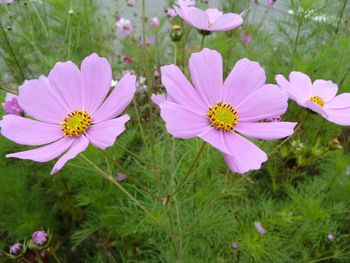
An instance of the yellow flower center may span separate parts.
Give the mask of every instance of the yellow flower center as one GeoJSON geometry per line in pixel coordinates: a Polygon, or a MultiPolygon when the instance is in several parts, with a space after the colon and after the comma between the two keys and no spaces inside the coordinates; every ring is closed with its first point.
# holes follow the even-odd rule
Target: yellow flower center
{"type": "Polygon", "coordinates": [[[75,110],[75,111],[68,113],[67,117],[63,118],[63,123],[62,121],[61,125],[63,128],[64,136],[77,137],[85,133],[87,129],[91,126],[92,122],[92,119],[90,115],[84,110],[75,110]]]}
{"type": "Polygon", "coordinates": [[[212,126],[216,128],[226,132],[227,131],[234,130],[235,125],[237,125],[239,117],[237,114],[237,110],[229,103],[223,103],[220,101],[215,105],[210,107],[209,109],[208,116],[211,122],[212,126]]]}
{"type": "Polygon", "coordinates": [[[324,100],[320,97],[318,96],[314,96],[310,98],[310,101],[315,103],[321,107],[323,107],[325,104],[324,100]]]}
{"type": "Polygon", "coordinates": [[[173,25],[172,25],[171,29],[174,31],[180,31],[181,30],[181,26],[180,26],[176,24],[175,24],[173,25]]]}

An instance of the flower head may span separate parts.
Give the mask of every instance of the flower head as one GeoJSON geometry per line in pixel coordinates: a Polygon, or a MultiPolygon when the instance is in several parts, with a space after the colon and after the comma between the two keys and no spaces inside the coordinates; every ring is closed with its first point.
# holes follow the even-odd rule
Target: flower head
{"type": "Polygon", "coordinates": [[[216,51],[205,49],[201,52],[192,54],[189,65],[193,86],[186,78],[177,66],[173,65],[164,66],[161,68],[162,82],[167,91],[167,100],[160,104],[161,115],[166,123],[167,131],[174,136],[180,138],[186,138],[199,137],[221,151],[229,167],[233,172],[244,173],[253,169],[259,169],[262,163],[267,160],[267,155],[260,149],[242,135],[256,139],[270,140],[283,138],[292,134],[296,123],[284,122],[262,122],[262,120],[283,114],[287,109],[287,94],[275,85],[265,84],[266,77],[264,71],[257,62],[253,62],[247,59],[239,60],[225,81],[223,81],[223,68],[221,55],[216,51]]]}
{"type": "Polygon", "coordinates": [[[18,103],[18,96],[15,95],[10,93],[7,93],[5,98],[5,102],[2,105],[4,110],[7,114],[11,114],[20,116],[24,113],[23,110],[18,103]]]}
{"type": "Polygon", "coordinates": [[[116,25],[118,33],[125,36],[130,36],[133,31],[133,25],[131,21],[127,19],[123,18],[121,18],[117,21],[116,25]]]}
{"type": "Polygon", "coordinates": [[[238,243],[235,242],[231,244],[231,248],[234,250],[237,250],[238,248],[238,243]]]}
{"type": "Polygon", "coordinates": [[[266,231],[263,227],[260,222],[255,222],[255,227],[258,232],[262,235],[263,235],[267,232],[266,231]]]}
{"type": "Polygon", "coordinates": [[[330,233],[327,235],[327,239],[330,241],[333,241],[334,239],[334,237],[332,233],[330,233]]]}
{"type": "Polygon", "coordinates": [[[242,41],[245,45],[249,45],[252,41],[252,36],[248,33],[244,33],[242,37],[242,41]]]}
{"type": "Polygon", "coordinates": [[[128,114],[117,118],[131,101],[135,92],[135,82],[136,77],[128,74],[121,79],[107,98],[112,80],[112,73],[110,65],[106,59],[93,54],[83,60],[80,69],[71,61],[57,63],[49,74],[47,79],[36,79],[25,82],[19,89],[18,103],[25,112],[33,118],[26,118],[13,115],[5,115],[0,122],[1,134],[7,138],[19,144],[42,147],[26,151],[10,154],[6,157],[32,160],[38,162],[46,162],[61,156],[54,166],[51,174],[58,172],[69,160],[74,158],[81,152],[85,150],[90,143],[98,148],[103,149],[113,145],[116,139],[125,129],[125,124],[129,119],[128,114]]]}
{"type": "Polygon", "coordinates": [[[267,0],[267,3],[270,5],[274,5],[275,4],[277,0],[267,0]]]}
{"type": "Polygon", "coordinates": [[[159,27],[160,23],[159,19],[157,18],[159,17],[151,17],[150,19],[150,23],[149,21],[151,27],[154,28],[155,28],[159,27]]]}
{"type": "Polygon", "coordinates": [[[337,96],[338,86],[331,81],[319,80],[312,82],[310,78],[306,74],[299,72],[291,72],[289,76],[289,81],[281,75],[276,75],[276,80],[279,86],[288,93],[289,97],[301,106],[309,109],[319,114],[329,121],[333,122],[340,125],[350,125],[350,93],[344,93],[337,96]]]}
{"type": "Polygon", "coordinates": [[[166,16],[169,17],[173,17],[177,16],[177,11],[176,13],[175,9],[171,8],[167,8],[169,9],[166,9],[166,16]]]}
{"type": "Polygon", "coordinates": [[[224,14],[217,9],[211,8],[204,11],[195,7],[188,6],[184,0],[178,0],[178,6],[175,5],[174,7],[178,15],[185,21],[192,26],[200,30],[209,32],[216,31],[228,31],[233,29],[241,25],[242,25],[243,21],[242,16],[237,14],[231,13],[224,14]]]}
{"type": "Polygon", "coordinates": [[[10,246],[9,250],[10,254],[14,255],[18,255],[20,252],[22,248],[22,244],[20,243],[15,243],[14,245],[10,246]]]}
{"type": "Polygon", "coordinates": [[[124,56],[123,59],[123,61],[124,63],[129,65],[132,64],[132,58],[128,56],[124,56]]]}
{"type": "Polygon", "coordinates": [[[0,4],[10,4],[14,2],[14,0],[0,0],[0,4]]]}
{"type": "Polygon", "coordinates": [[[32,234],[32,240],[35,245],[39,245],[40,246],[45,244],[48,240],[48,234],[44,231],[40,231],[42,230],[38,231],[37,231],[32,234]]]}
{"type": "Polygon", "coordinates": [[[117,181],[120,182],[125,181],[123,180],[127,179],[127,175],[123,173],[119,173],[116,178],[117,181]]]}

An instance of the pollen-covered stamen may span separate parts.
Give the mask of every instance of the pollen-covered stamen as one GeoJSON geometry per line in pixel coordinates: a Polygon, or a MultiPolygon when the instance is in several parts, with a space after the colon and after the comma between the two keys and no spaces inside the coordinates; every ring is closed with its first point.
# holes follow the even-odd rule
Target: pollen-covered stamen
{"type": "Polygon", "coordinates": [[[315,103],[321,107],[323,107],[325,104],[324,100],[320,97],[318,96],[314,96],[310,98],[310,101],[315,103]]]}
{"type": "Polygon", "coordinates": [[[239,118],[237,110],[229,103],[222,103],[220,100],[217,104],[209,108],[208,116],[213,127],[214,127],[221,130],[226,131],[234,130],[235,125],[237,125],[239,118]]]}
{"type": "Polygon", "coordinates": [[[65,136],[77,137],[85,133],[87,129],[91,126],[92,122],[92,119],[90,115],[84,110],[75,110],[75,111],[68,113],[67,117],[63,118],[63,122],[61,124],[64,135],[65,136]]]}

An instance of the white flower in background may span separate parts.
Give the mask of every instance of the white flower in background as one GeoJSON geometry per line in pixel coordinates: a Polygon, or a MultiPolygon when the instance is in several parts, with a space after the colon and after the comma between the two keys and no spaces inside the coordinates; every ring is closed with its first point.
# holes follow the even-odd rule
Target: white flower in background
{"type": "Polygon", "coordinates": [[[133,25],[131,21],[127,19],[123,18],[121,18],[117,21],[116,25],[118,33],[119,33],[125,36],[130,36],[133,30],[133,25]]]}
{"type": "Polygon", "coordinates": [[[111,85],[112,89],[113,88],[117,85],[118,81],[117,80],[113,80],[112,78],[111,85]]]}
{"type": "Polygon", "coordinates": [[[144,93],[147,89],[146,80],[146,78],[142,76],[139,76],[139,77],[136,84],[136,92],[140,93],[144,93]]]}

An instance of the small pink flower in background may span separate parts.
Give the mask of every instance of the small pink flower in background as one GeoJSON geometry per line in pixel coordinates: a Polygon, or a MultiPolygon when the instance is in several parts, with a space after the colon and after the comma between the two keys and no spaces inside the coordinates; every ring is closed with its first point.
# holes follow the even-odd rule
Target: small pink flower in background
{"type": "Polygon", "coordinates": [[[309,76],[301,72],[291,72],[289,76],[289,82],[283,75],[277,75],[276,78],[277,83],[284,91],[288,93],[289,97],[301,106],[309,109],[319,114],[329,121],[341,125],[350,125],[350,93],[343,93],[337,96],[336,95],[338,91],[338,86],[331,81],[319,80],[312,82],[309,76]]]}
{"type": "Polygon", "coordinates": [[[130,36],[133,31],[133,25],[131,21],[127,19],[123,18],[119,18],[119,19],[116,24],[117,30],[119,34],[126,36],[130,36]]]}
{"type": "Polygon", "coordinates": [[[5,98],[5,102],[2,105],[4,110],[7,114],[11,114],[15,115],[22,116],[24,112],[23,110],[18,103],[18,96],[15,95],[10,93],[7,93],[5,98]]]}
{"type": "Polygon", "coordinates": [[[171,8],[168,8],[166,11],[166,16],[169,17],[176,17],[177,15],[177,11],[176,13],[175,9],[171,8]]]}
{"type": "Polygon", "coordinates": [[[151,17],[149,22],[151,27],[154,28],[155,28],[159,27],[160,23],[159,19],[157,18],[159,17],[151,17]]]}
{"type": "Polygon", "coordinates": [[[334,239],[334,237],[332,233],[330,233],[327,235],[327,239],[330,241],[333,241],[334,239]]]}
{"type": "Polygon", "coordinates": [[[223,153],[225,159],[231,171],[243,174],[254,169],[260,169],[262,163],[268,159],[266,153],[244,137],[242,135],[256,139],[269,140],[282,138],[291,135],[296,124],[289,122],[260,122],[277,115],[281,115],[288,109],[288,95],[275,85],[265,83],[266,79],[265,72],[257,62],[253,62],[247,59],[242,59],[238,61],[225,81],[223,81],[223,72],[222,57],[218,52],[204,48],[201,52],[191,54],[189,65],[193,86],[176,65],[168,65],[161,68],[162,83],[167,91],[167,100],[160,104],[161,116],[166,123],[167,131],[175,137],[184,139],[199,137],[210,144],[223,153]]]}
{"type": "Polygon", "coordinates": [[[0,4],[10,4],[14,2],[14,0],[0,0],[0,4]]]}
{"type": "Polygon", "coordinates": [[[277,0],[267,0],[267,3],[270,5],[274,5],[275,4],[277,0]]]}
{"type": "Polygon", "coordinates": [[[11,246],[10,245],[9,251],[11,255],[18,255],[22,249],[22,245],[21,243],[17,243],[15,244],[11,246]]]}
{"type": "Polygon", "coordinates": [[[154,77],[158,78],[160,75],[159,71],[156,69],[154,72],[154,77]]]}
{"type": "Polygon", "coordinates": [[[196,1],[195,0],[176,0],[175,4],[176,2],[176,4],[180,5],[180,2],[182,1],[183,2],[188,6],[195,6],[196,5],[196,1]]]}
{"type": "Polygon", "coordinates": [[[244,33],[242,37],[242,41],[245,45],[249,45],[252,41],[252,36],[248,33],[244,33]]]}
{"type": "Polygon", "coordinates": [[[135,6],[135,2],[137,1],[134,0],[127,0],[127,4],[130,6],[135,6]]]}
{"type": "Polygon", "coordinates": [[[238,248],[238,243],[235,242],[231,244],[231,248],[234,250],[237,250],[238,248]]]}
{"type": "Polygon", "coordinates": [[[125,181],[123,180],[127,179],[127,175],[123,173],[119,173],[117,177],[116,178],[117,181],[120,182],[125,181]]]}
{"type": "MultiPolygon", "coordinates": [[[[146,46],[150,46],[155,44],[155,38],[153,37],[149,37],[151,38],[147,38],[146,41],[146,46]]],[[[143,45],[143,40],[141,37],[140,41],[140,45],[143,45]]]]}
{"type": "Polygon", "coordinates": [[[263,227],[260,222],[255,222],[255,224],[254,224],[257,231],[262,235],[263,235],[267,232],[266,231],[263,227]]]}
{"type": "Polygon", "coordinates": [[[37,231],[32,234],[32,239],[33,243],[39,246],[44,245],[48,240],[48,234],[44,231],[40,231],[42,230],[38,231],[37,231]]]}
{"type": "Polygon", "coordinates": [[[151,99],[154,104],[158,106],[163,102],[166,101],[166,96],[162,94],[152,94],[151,99]]]}
{"type": "Polygon", "coordinates": [[[226,31],[231,30],[243,24],[243,19],[241,15],[236,14],[232,13],[223,14],[222,12],[217,9],[211,8],[204,11],[195,7],[190,7],[182,0],[178,0],[178,6],[175,5],[174,7],[178,15],[185,21],[192,26],[200,30],[209,31],[226,31]]]}
{"type": "Polygon", "coordinates": [[[123,62],[127,64],[132,64],[132,60],[131,57],[127,56],[124,56],[123,58],[123,62]]]}
{"type": "Polygon", "coordinates": [[[18,103],[27,114],[34,118],[26,118],[13,115],[5,115],[0,122],[1,134],[5,137],[19,144],[41,147],[30,150],[6,155],[8,157],[32,160],[38,162],[46,162],[60,157],[53,168],[51,174],[58,172],[69,160],[74,158],[88,147],[89,143],[100,149],[104,149],[113,145],[116,139],[125,129],[125,123],[131,118],[126,114],[116,119],[124,110],[131,101],[135,92],[135,85],[136,77],[128,74],[121,79],[107,98],[112,80],[112,72],[111,67],[107,60],[93,53],[83,60],[80,69],[71,61],[57,63],[51,71],[46,81],[42,79],[36,79],[25,82],[19,89],[18,103]]]}

